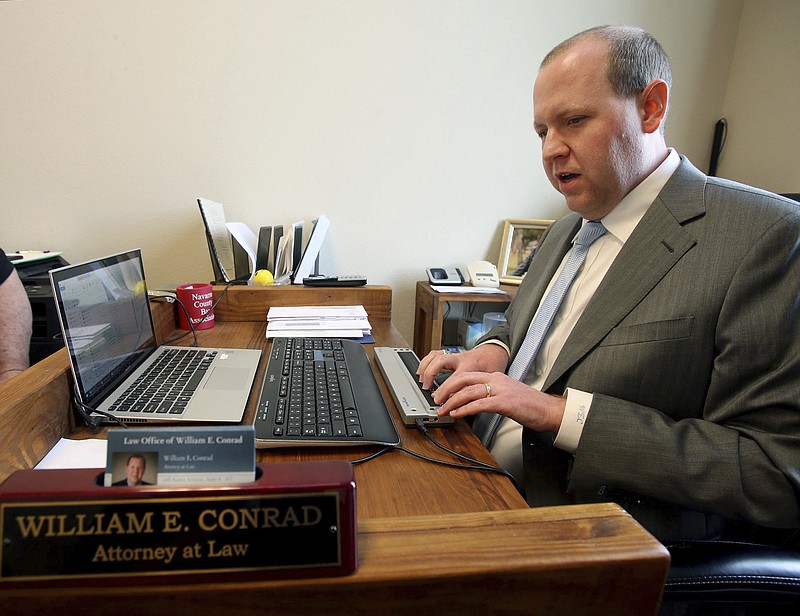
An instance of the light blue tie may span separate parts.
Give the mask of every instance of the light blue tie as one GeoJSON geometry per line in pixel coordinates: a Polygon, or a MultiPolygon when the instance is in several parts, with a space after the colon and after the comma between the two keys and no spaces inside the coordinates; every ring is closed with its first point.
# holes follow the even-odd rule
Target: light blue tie
{"type": "MultiPolygon", "coordinates": [[[[564,266],[552,287],[543,301],[531,325],[525,338],[506,374],[517,380],[523,380],[530,368],[531,363],[536,356],[558,309],[585,259],[591,244],[608,231],[600,222],[590,221],[584,224],[574,241],[564,266]]],[[[483,413],[477,417],[473,425],[473,430],[487,448],[490,447],[503,417],[494,413],[483,413]]]]}

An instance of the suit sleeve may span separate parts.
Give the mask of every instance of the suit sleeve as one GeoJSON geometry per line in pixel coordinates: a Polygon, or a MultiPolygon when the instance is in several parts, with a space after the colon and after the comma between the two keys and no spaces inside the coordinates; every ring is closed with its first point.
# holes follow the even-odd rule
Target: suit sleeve
{"type": "MultiPolygon", "coordinates": [[[[647,405],[600,393],[596,393],[569,477],[569,491],[596,494],[606,489],[642,495],[697,510],[714,512],[761,525],[790,528],[800,528],[800,258],[799,217],[792,213],[770,227],[751,248],[737,268],[725,295],[713,335],[713,358],[709,373],[697,376],[709,382],[702,413],[665,414],[651,402],[647,405]]],[[[669,365],[652,365],[647,369],[669,371],[669,365]]]]}

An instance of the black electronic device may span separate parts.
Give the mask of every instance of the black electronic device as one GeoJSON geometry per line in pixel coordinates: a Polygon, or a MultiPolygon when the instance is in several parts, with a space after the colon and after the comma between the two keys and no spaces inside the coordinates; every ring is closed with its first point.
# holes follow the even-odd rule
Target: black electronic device
{"type": "MultiPolygon", "coordinates": [[[[374,347],[374,357],[385,380],[405,426],[410,427],[415,426],[419,420],[426,425],[435,425],[442,426],[451,425],[455,422],[451,416],[445,416],[439,417],[438,412],[439,405],[434,402],[429,391],[423,390],[416,374],[420,361],[411,348],[380,347],[374,347]]],[[[434,381],[437,388],[452,372],[441,373],[434,381]]]]}
{"type": "Polygon", "coordinates": [[[350,287],[367,285],[367,277],[358,275],[338,276],[313,275],[303,278],[303,283],[305,286],[322,287],[350,287]]]}
{"type": "Polygon", "coordinates": [[[465,277],[459,268],[451,267],[446,268],[427,268],[427,273],[430,283],[436,285],[461,285],[465,283],[465,277]]]}
{"type": "Polygon", "coordinates": [[[255,271],[264,270],[270,270],[270,247],[272,235],[272,226],[262,226],[259,230],[256,256],[255,271]]]}
{"type": "Polygon", "coordinates": [[[721,118],[715,125],[708,175],[713,176],[717,176],[717,168],[720,156],[724,147],[727,134],[727,121],[725,118],[721,118]]]}
{"type": "Polygon", "coordinates": [[[325,215],[321,215],[312,222],[312,229],[307,243],[302,253],[293,264],[294,270],[292,274],[292,280],[293,284],[304,284],[307,277],[319,276],[319,257],[322,245],[330,225],[330,221],[325,215]]]}

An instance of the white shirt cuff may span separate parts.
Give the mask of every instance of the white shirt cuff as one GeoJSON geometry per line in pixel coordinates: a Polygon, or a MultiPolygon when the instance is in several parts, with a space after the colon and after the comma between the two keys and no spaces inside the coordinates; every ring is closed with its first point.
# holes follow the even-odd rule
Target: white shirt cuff
{"type": "Polygon", "coordinates": [[[510,350],[508,346],[500,340],[496,339],[489,339],[478,344],[475,348],[488,344],[491,344],[499,346],[505,349],[510,357],[510,350]]]}
{"type": "Polygon", "coordinates": [[[593,394],[570,388],[565,391],[566,406],[561,425],[554,441],[555,446],[573,455],[578,446],[586,420],[588,416],[593,398],[593,394]]]}

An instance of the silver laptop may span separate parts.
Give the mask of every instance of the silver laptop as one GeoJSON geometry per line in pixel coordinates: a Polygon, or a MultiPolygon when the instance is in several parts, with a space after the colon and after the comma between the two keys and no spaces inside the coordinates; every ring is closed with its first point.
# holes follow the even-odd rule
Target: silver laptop
{"type": "Polygon", "coordinates": [[[96,260],[51,270],[50,277],[59,319],[73,374],[78,401],[97,424],[99,417],[116,417],[126,423],[165,422],[240,422],[243,416],[260,358],[261,350],[243,349],[158,346],[150,309],[140,250],[136,249],[96,260]]]}
{"type": "Polygon", "coordinates": [[[450,416],[444,416],[440,417],[437,413],[438,407],[431,398],[430,392],[422,390],[416,372],[420,361],[411,348],[397,347],[374,347],[374,356],[377,363],[406,426],[414,426],[419,419],[426,425],[451,425],[455,422],[450,416]]]}

